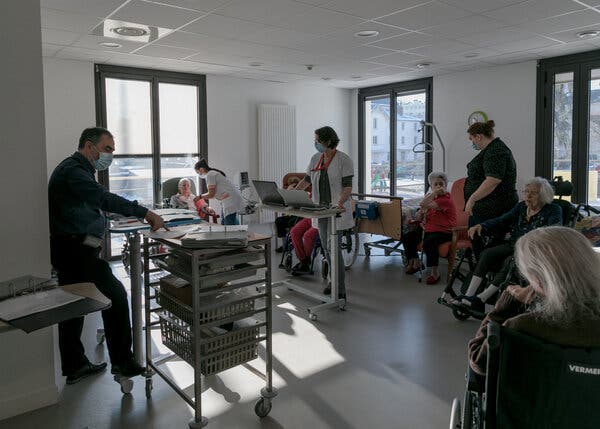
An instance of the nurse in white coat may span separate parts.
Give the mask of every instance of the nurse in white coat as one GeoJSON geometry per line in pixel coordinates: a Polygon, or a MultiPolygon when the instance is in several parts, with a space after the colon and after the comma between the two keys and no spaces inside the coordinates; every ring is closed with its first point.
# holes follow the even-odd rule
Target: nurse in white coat
{"type": "Polygon", "coordinates": [[[239,225],[237,213],[244,210],[245,206],[244,201],[239,191],[227,178],[223,171],[210,167],[205,159],[201,159],[195,166],[195,170],[199,174],[200,178],[205,179],[208,188],[208,192],[201,195],[200,198],[207,199],[216,198],[222,204],[222,225],[239,225]]]}
{"type": "MultiPolygon", "coordinates": [[[[344,210],[337,224],[337,231],[348,229],[354,227],[350,197],[354,172],[353,162],[348,155],[336,149],[339,139],[333,128],[326,126],[315,130],[314,146],[317,151],[312,157],[303,180],[297,185],[296,189],[304,189],[312,184],[312,198],[314,202],[323,205],[336,206],[344,210]]],[[[338,235],[338,260],[339,298],[346,298],[345,281],[345,270],[340,243],[342,235],[338,235]]],[[[318,219],[319,235],[322,243],[325,247],[327,259],[330,263],[329,250],[330,246],[329,237],[328,219],[318,219]]],[[[331,294],[331,288],[329,284],[322,293],[331,294]]]]}

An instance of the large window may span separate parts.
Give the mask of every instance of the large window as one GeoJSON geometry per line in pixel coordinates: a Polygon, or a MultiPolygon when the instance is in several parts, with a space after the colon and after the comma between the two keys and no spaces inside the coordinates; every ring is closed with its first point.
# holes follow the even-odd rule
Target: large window
{"type": "MultiPolygon", "coordinates": [[[[192,167],[200,155],[206,156],[206,105],[204,76],[110,66],[96,65],[96,76],[97,122],[111,131],[115,138],[116,149],[113,163],[107,172],[99,174],[99,181],[113,192],[148,207],[153,207],[162,203],[162,183],[171,177],[191,177],[198,188],[199,183],[192,167]]],[[[110,254],[119,254],[122,236],[116,235],[111,239],[110,254]]]]}
{"type": "MultiPolygon", "coordinates": [[[[359,89],[359,191],[368,194],[400,196],[406,198],[420,198],[427,188],[426,177],[431,169],[431,153],[417,153],[413,151],[414,145],[423,141],[421,121],[431,122],[431,101],[432,79],[425,79],[377,87],[359,89]],[[378,127],[372,127],[376,122],[378,127]]],[[[430,131],[427,127],[425,141],[431,141],[430,131]]]]}
{"type": "Polygon", "coordinates": [[[571,180],[574,186],[572,201],[596,206],[600,206],[600,188],[599,184],[600,160],[600,51],[541,60],[538,69],[538,81],[536,155],[536,174],[548,178],[561,176],[566,180],[571,180]]]}

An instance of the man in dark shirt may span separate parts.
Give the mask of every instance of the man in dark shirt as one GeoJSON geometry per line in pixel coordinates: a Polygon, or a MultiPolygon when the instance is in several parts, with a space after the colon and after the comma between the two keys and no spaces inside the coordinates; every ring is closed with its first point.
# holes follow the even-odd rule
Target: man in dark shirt
{"type": "MultiPolygon", "coordinates": [[[[132,342],[127,295],[121,282],[114,276],[108,263],[99,257],[107,223],[103,211],[146,219],[154,231],[165,226],[160,216],[137,204],[109,192],[96,181],[95,172],[109,167],[115,146],[112,134],[102,127],[87,128],[82,132],[77,151],[58,165],[51,176],[48,189],[50,230],[51,262],[57,272],[60,285],[83,282],[92,282],[112,303],[110,308],[102,312],[106,338],[113,373],[129,377],[142,374],[145,369],[134,361],[131,349],[132,342]]],[[[80,337],[82,332],[84,318],[80,317],[59,323],[59,345],[63,375],[67,377],[67,384],[73,384],[90,375],[103,371],[107,363],[93,364],[87,359],[80,337]]]]}

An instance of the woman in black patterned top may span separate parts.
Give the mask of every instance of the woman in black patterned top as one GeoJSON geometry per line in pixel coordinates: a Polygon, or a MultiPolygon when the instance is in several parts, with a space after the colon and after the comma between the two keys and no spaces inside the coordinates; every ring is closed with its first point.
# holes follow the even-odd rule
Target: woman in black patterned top
{"type": "MultiPolygon", "coordinates": [[[[473,148],[479,152],[467,165],[467,176],[464,188],[465,206],[465,212],[469,214],[469,227],[473,226],[490,219],[500,216],[513,208],[518,201],[518,196],[515,188],[516,182],[516,163],[511,151],[502,140],[494,135],[494,121],[490,120],[484,123],[480,122],[472,124],[468,129],[468,137],[472,144],[473,148]]],[[[480,253],[482,246],[480,242],[473,242],[476,255],[480,253]]],[[[495,244],[503,237],[491,237],[495,244]]]]}

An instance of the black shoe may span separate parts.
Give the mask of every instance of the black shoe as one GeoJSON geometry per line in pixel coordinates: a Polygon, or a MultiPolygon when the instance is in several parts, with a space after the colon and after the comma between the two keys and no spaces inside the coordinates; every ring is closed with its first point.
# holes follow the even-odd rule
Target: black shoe
{"type": "Polygon", "coordinates": [[[292,269],[292,274],[295,275],[310,274],[310,266],[308,263],[302,262],[298,262],[292,269]]]}
{"type": "Polygon", "coordinates": [[[124,364],[118,365],[113,364],[111,369],[111,373],[115,375],[119,375],[128,378],[144,374],[146,370],[146,368],[140,365],[132,359],[128,359],[124,364]]]}
{"type": "Polygon", "coordinates": [[[485,304],[481,299],[476,296],[466,296],[464,297],[463,297],[461,302],[465,307],[469,308],[474,311],[481,313],[485,313],[485,304]]]}
{"type": "Polygon", "coordinates": [[[331,295],[331,285],[329,282],[328,285],[324,288],[323,293],[325,295],[331,295]]]}
{"type": "Polygon", "coordinates": [[[72,374],[67,375],[66,380],[66,384],[74,384],[89,376],[97,374],[104,371],[108,365],[104,362],[97,364],[93,364],[89,361],[80,368],[72,374]]]}
{"type": "Polygon", "coordinates": [[[338,299],[342,299],[346,300],[346,293],[339,293],[338,295],[338,299]]]}
{"type": "Polygon", "coordinates": [[[283,251],[283,246],[280,246],[275,249],[276,253],[282,253],[283,251]]]}

